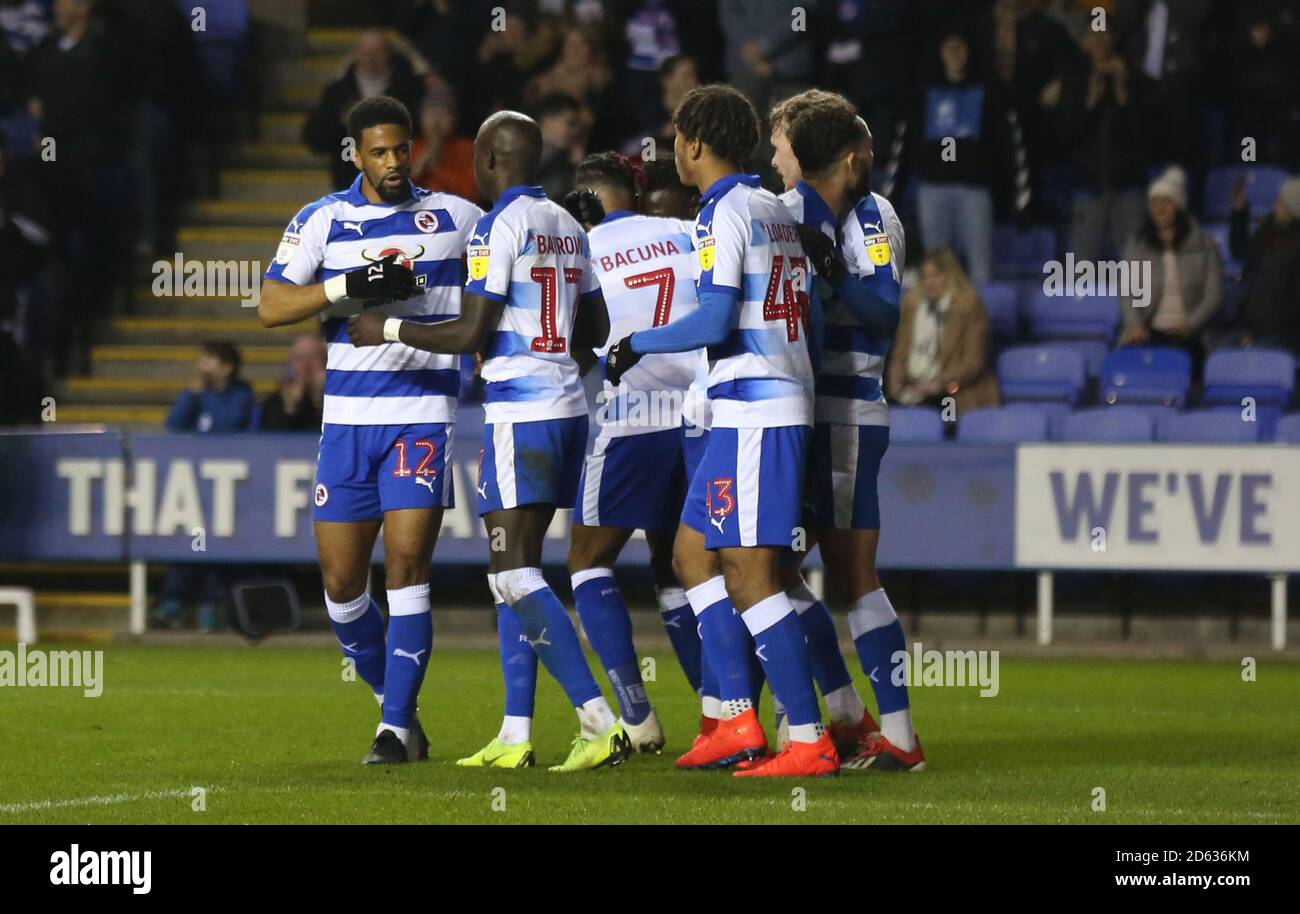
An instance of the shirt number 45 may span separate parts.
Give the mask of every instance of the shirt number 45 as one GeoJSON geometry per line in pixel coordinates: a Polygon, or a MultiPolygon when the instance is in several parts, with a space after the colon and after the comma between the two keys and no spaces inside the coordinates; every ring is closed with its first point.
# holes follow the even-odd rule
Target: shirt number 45
{"type": "Polygon", "coordinates": [[[807,332],[809,319],[810,299],[806,286],[809,280],[806,257],[789,257],[790,268],[788,275],[784,269],[786,257],[774,254],[771,272],[763,303],[763,320],[782,320],[786,321],[787,337],[789,341],[798,341],[800,325],[807,332]],[[796,289],[796,278],[800,287],[796,289]]]}

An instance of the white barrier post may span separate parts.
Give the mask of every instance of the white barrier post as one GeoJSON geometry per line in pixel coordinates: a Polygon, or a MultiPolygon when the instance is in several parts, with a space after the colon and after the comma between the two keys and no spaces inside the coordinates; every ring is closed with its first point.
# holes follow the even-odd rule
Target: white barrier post
{"type": "Polygon", "coordinates": [[[1038,571],[1037,603],[1037,643],[1041,646],[1049,646],[1052,641],[1053,602],[1053,573],[1049,571],[1038,571]]]}
{"type": "Polygon", "coordinates": [[[147,567],[145,561],[135,560],[130,563],[129,570],[130,614],[130,630],[132,634],[141,635],[145,633],[147,628],[147,567]]]}
{"type": "Polygon", "coordinates": [[[1276,574],[1271,576],[1271,605],[1271,634],[1272,648],[1277,651],[1285,650],[1287,637],[1287,586],[1288,576],[1284,574],[1276,574]]]}
{"type": "Polygon", "coordinates": [[[0,605],[11,604],[16,607],[16,624],[17,642],[28,644],[37,644],[37,632],[34,599],[34,592],[29,588],[11,587],[9,588],[0,588],[0,605]]]}

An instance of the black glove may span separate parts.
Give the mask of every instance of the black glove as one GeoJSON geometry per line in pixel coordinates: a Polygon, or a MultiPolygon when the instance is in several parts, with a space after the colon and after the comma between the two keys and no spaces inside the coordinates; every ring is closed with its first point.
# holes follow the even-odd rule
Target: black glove
{"type": "Polygon", "coordinates": [[[815,226],[799,224],[797,230],[805,251],[815,272],[833,286],[837,285],[844,277],[846,269],[835,243],[815,226]]]}
{"type": "Polygon", "coordinates": [[[604,219],[606,214],[598,196],[588,188],[580,188],[569,192],[565,197],[562,203],[563,207],[586,229],[599,223],[604,219]]]}
{"type": "Polygon", "coordinates": [[[630,334],[611,347],[606,356],[605,377],[611,384],[617,387],[623,374],[630,369],[641,359],[643,354],[633,351],[630,334]]]}
{"type": "Polygon", "coordinates": [[[405,299],[419,292],[414,271],[396,263],[398,254],[394,253],[381,260],[349,272],[345,274],[347,298],[354,300],[405,299]]]}

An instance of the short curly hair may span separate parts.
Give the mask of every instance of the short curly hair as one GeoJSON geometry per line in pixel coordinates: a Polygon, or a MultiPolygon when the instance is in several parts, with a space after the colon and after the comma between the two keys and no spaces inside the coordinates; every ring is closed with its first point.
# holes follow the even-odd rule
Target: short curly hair
{"type": "Polygon", "coordinates": [[[369,127],[386,124],[391,124],[404,127],[409,136],[413,133],[411,115],[406,106],[400,101],[390,96],[382,95],[362,100],[353,106],[346,115],[347,134],[359,144],[361,140],[361,133],[369,127]]]}
{"type": "Polygon", "coordinates": [[[719,159],[736,166],[744,168],[759,140],[759,119],[753,104],[738,90],[724,84],[710,84],[690,90],[682,99],[673,115],[673,123],[677,131],[687,140],[698,140],[708,146],[719,159]]]}
{"type": "Polygon", "coordinates": [[[837,100],[851,105],[845,97],[836,93],[818,89],[810,89],[787,98],[773,105],[769,112],[768,119],[769,128],[774,132],[780,132],[788,135],[790,122],[807,110],[832,103],[837,100]]]}
{"type": "Polygon", "coordinates": [[[646,183],[646,174],[639,161],[617,152],[609,151],[589,155],[578,165],[575,177],[575,183],[580,186],[584,184],[607,185],[621,189],[633,197],[637,197],[644,191],[646,183]]]}
{"type": "Polygon", "coordinates": [[[820,93],[818,98],[806,101],[789,120],[786,130],[791,149],[805,174],[817,174],[833,164],[836,159],[859,146],[868,135],[868,129],[855,108],[846,98],[834,93],[820,93]]]}

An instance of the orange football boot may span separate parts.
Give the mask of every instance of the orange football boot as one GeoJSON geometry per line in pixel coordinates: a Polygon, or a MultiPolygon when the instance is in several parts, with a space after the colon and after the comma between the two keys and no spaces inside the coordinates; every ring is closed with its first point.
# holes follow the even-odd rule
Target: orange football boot
{"type": "Polygon", "coordinates": [[[869,738],[864,749],[845,762],[844,767],[854,770],[897,771],[925,771],[925,761],[919,737],[916,737],[916,747],[910,752],[905,752],[878,733],[869,738]]]}
{"type": "Polygon", "coordinates": [[[752,707],[731,720],[720,721],[704,743],[693,746],[690,751],[677,760],[677,767],[685,769],[710,769],[726,767],[765,755],[768,749],[767,739],[755,711],[752,707]]]}
{"type": "Polygon", "coordinates": [[[838,773],[840,765],[839,757],[834,745],[828,734],[823,734],[819,740],[813,743],[792,741],[789,747],[774,757],[744,770],[733,771],[734,777],[821,777],[832,776],[838,773]]]}
{"type": "Polygon", "coordinates": [[[700,729],[689,750],[676,760],[675,765],[679,768],[690,768],[695,767],[693,760],[696,754],[708,741],[709,736],[714,732],[720,722],[717,718],[712,718],[702,715],[700,719],[700,729]]]}
{"type": "Polygon", "coordinates": [[[843,725],[831,724],[826,728],[841,758],[848,759],[863,751],[870,736],[880,732],[880,727],[868,711],[864,709],[862,719],[855,725],[843,725]]]}

